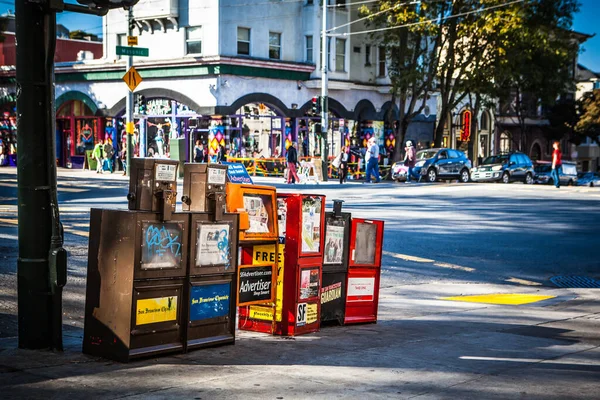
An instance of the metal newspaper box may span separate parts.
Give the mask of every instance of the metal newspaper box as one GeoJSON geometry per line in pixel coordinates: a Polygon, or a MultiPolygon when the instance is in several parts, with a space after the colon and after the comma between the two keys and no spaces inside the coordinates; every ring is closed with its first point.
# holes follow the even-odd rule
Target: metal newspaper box
{"type": "Polygon", "coordinates": [[[85,353],[125,362],[135,358],[183,350],[184,293],[188,242],[189,218],[182,215],[172,215],[168,221],[163,221],[160,214],[142,211],[92,209],[90,216],[90,235],[88,261],[83,349],[85,353]]]}
{"type": "Polygon", "coordinates": [[[160,212],[166,215],[165,219],[169,219],[168,214],[175,211],[177,183],[177,173],[178,161],[165,159],[143,158],[133,158],[131,161],[131,171],[129,188],[129,192],[127,196],[129,210],[134,210],[160,212]],[[161,209],[166,205],[170,206],[166,210],[161,209]]]}
{"type": "Polygon", "coordinates": [[[268,333],[274,333],[275,297],[275,290],[274,286],[278,267],[278,230],[276,200],[276,191],[274,187],[245,184],[239,184],[227,183],[227,208],[229,212],[236,212],[240,214],[239,244],[240,253],[240,265],[238,269],[238,290],[237,294],[239,319],[238,324],[239,329],[268,333]]]}
{"type": "Polygon", "coordinates": [[[350,254],[348,274],[346,299],[345,324],[356,323],[376,322],[378,305],[383,239],[384,221],[353,218],[350,240],[350,254]]]}
{"type": "Polygon", "coordinates": [[[346,289],[349,259],[351,224],[351,214],[347,213],[341,212],[343,200],[334,200],[333,211],[325,213],[325,238],[321,296],[321,324],[328,323],[336,323],[341,325],[344,323],[346,295],[346,289]]]}
{"type": "Polygon", "coordinates": [[[231,344],[235,342],[236,294],[237,239],[239,227],[239,214],[225,212],[225,199],[226,167],[213,164],[184,164],[184,178],[182,208],[191,212],[182,214],[190,217],[190,244],[187,268],[188,276],[186,288],[187,321],[186,326],[186,350],[218,344],[231,344]]]}
{"type": "Polygon", "coordinates": [[[283,265],[278,275],[283,275],[281,297],[281,320],[276,322],[276,334],[287,336],[293,336],[318,331],[320,327],[320,298],[324,245],[325,205],[325,196],[319,195],[291,194],[278,194],[278,206],[281,219],[281,227],[285,226],[285,231],[280,235],[284,238],[283,265]]]}

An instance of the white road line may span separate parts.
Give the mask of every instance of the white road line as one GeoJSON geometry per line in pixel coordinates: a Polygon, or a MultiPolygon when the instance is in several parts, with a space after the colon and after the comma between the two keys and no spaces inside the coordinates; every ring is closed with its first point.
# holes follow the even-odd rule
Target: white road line
{"type": "Polygon", "coordinates": [[[467,272],[472,272],[476,270],[473,268],[460,266],[455,264],[445,263],[441,262],[437,262],[433,265],[443,268],[459,270],[467,272]]]}
{"type": "Polygon", "coordinates": [[[543,285],[541,283],[512,277],[511,278],[504,280],[507,282],[515,283],[523,285],[532,286],[539,286],[543,285]]]}
{"type": "Polygon", "coordinates": [[[395,253],[387,251],[383,251],[382,254],[396,258],[402,259],[407,261],[411,261],[425,263],[433,263],[436,261],[435,260],[423,258],[420,257],[407,255],[403,254],[395,253]]]}

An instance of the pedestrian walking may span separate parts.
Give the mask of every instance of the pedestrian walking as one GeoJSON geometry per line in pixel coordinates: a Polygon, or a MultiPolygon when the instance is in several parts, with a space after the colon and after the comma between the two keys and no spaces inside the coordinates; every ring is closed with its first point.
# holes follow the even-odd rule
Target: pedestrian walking
{"type": "Polygon", "coordinates": [[[560,144],[557,140],[553,144],[554,150],[552,154],[552,167],[551,176],[553,180],[554,184],[556,188],[560,188],[560,176],[562,172],[562,154],[560,150],[560,144]]]}
{"type": "Polygon", "coordinates": [[[113,164],[112,164],[115,151],[111,141],[112,140],[106,139],[103,148],[103,170],[105,165],[112,174],[113,170],[113,164]]]}
{"type": "Polygon", "coordinates": [[[103,152],[104,152],[103,148],[104,146],[101,140],[97,140],[96,144],[92,152],[92,155],[96,162],[96,173],[103,173],[103,161],[104,157],[103,152]]]}
{"type": "Polygon", "coordinates": [[[205,162],[204,161],[205,157],[204,148],[202,143],[201,140],[197,140],[194,149],[194,162],[199,163],[205,162]]]}
{"type": "Polygon", "coordinates": [[[413,176],[417,183],[420,179],[420,175],[416,174],[415,168],[416,162],[416,150],[412,141],[408,140],[406,143],[405,151],[406,153],[404,161],[404,165],[409,168],[408,169],[406,183],[410,183],[413,176]]]}
{"type": "Polygon", "coordinates": [[[297,151],[296,146],[297,148],[297,142],[293,142],[287,150],[287,154],[286,156],[287,160],[288,174],[287,184],[292,184],[292,178],[296,182],[300,182],[299,178],[296,171],[296,165],[298,162],[297,151]]]}
{"type": "Polygon", "coordinates": [[[371,137],[368,141],[368,147],[365,155],[366,167],[366,179],[365,183],[371,183],[371,178],[372,174],[375,177],[376,183],[380,183],[379,166],[378,162],[379,160],[379,148],[374,137],[371,137]]]}
{"type": "Polygon", "coordinates": [[[338,169],[339,183],[342,184],[346,181],[348,171],[348,167],[349,155],[347,151],[347,147],[343,145],[340,152],[334,161],[334,165],[338,169]]]}

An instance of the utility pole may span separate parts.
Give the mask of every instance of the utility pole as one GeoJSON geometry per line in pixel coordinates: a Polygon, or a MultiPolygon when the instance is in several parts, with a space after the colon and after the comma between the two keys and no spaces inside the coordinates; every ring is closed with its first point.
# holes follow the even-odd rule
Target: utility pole
{"type": "Polygon", "coordinates": [[[329,147],[327,138],[328,134],[328,128],[329,124],[328,117],[328,61],[327,34],[327,0],[322,0],[323,5],[322,6],[322,30],[321,34],[322,44],[322,49],[321,70],[322,74],[321,93],[321,139],[323,144],[322,155],[322,173],[324,182],[328,180],[328,165],[329,147]]]}
{"type": "Polygon", "coordinates": [[[15,2],[16,38],[16,63],[18,130],[17,140],[18,146],[17,174],[18,180],[18,238],[19,256],[17,262],[18,308],[18,344],[20,348],[35,349],[50,348],[62,351],[62,288],[66,282],[66,250],[62,248],[63,240],[57,199],[55,145],[54,64],[56,29],[56,13],[47,3],[21,0],[15,2]]]}
{"type": "MultiPolygon", "coordinates": [[[[126,172],[127,176],[130,176],[132,154],[133,148],[132,143],[132,139],[134,132],[134,120],[133,116],[134,112],[133,107],[134,95],[132,90],[129,90],[126,98],[126,113],[127,117],[126,122],[126,144],[127,148],[126,155],[126,172]]],[[[128,32],[128,37],[133,36],[133,7],[129,7],[128,10],[127,24],[128,32]]],[[[126,73],[133,65],[133,55],[127,56],[126,73]]]]}

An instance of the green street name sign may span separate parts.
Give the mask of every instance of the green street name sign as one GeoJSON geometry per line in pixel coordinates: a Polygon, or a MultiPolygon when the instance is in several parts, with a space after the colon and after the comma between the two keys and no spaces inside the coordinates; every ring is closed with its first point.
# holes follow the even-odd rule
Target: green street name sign
{"type": "Polygon", "coordinates": [[[116,54],[118,55],[131,56],[142,56],[146,57],[149,56],[149,49],[147,48],[136,47],[124,46],[116,46],[116,54]]]}

